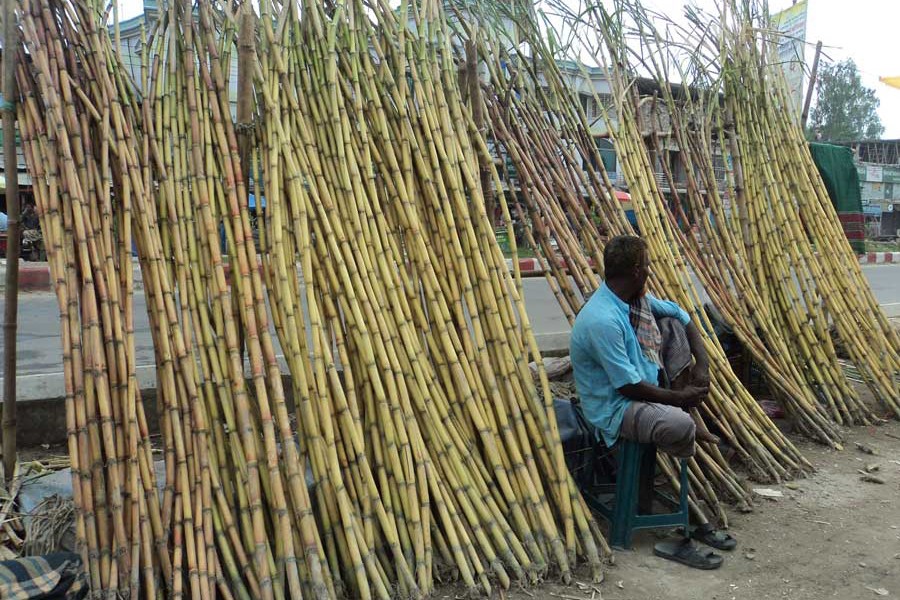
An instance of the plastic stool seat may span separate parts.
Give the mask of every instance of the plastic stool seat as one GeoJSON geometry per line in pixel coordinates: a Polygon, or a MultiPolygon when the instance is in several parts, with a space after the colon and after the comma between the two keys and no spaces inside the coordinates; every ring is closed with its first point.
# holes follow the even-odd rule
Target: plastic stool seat
{"type": "Polygon", "coordinates": [[[622,439],[615,445],[617,465],[615,484],[600,486],[584,494],[585,500],[591,508],[602,515],[610,524],[610,545],[620,549],[631,549],[634,530],[641,529],[683,526],[687,530],[689,520],[687,460],[680,459],[680,484],[679,497],[677,501],[664,493],[654,490],[654,483],[657,450],[655,445],[622,439]],[[679,510],[670,513],[652,514],[652,501],[656,497],[679,510]],[[612,502],[605,502],[596,491],[608,496],[607,488],[613,489],[612,502]]]}

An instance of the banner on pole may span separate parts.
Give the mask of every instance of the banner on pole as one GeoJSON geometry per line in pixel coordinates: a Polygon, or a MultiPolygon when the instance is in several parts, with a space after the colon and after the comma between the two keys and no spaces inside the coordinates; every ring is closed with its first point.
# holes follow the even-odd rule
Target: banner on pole
{"type": "Polygon", "coordinates": [[[805,63],[804,58],[806,37],[808,0],[800,0],[788,8],[772,15],[772,24],[780,34],[777,40],[777,57],[784,71],[791,99],[798,116],[802,109],[804,94],[805,63]]]}

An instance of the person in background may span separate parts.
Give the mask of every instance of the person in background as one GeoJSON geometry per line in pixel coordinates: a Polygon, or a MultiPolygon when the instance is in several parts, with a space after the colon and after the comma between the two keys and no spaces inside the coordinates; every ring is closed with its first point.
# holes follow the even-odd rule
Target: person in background
{"type": "Polygon", "coordinates": [[[35,230],[40,228],[39,218],[34,205],[35,204],[27,203],[23,206],[21,218],[22,226],[23,230],[35,230]]]}

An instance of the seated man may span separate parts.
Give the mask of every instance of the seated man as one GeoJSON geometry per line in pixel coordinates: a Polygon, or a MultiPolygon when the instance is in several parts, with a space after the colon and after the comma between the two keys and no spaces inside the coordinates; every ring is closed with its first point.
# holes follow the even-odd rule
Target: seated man
{"type": "Polygon", "coordinates": [[[686,312],[673,302],[660,300],[645,292],[650,271],[649,254],[645,240],[632,236],[619,236],[609,241],[604,252],[605,283],[592,295],[579,312],[572,330],[570,351],[575,380],[585,417],[600,430],[606,446],[612,448],[619,436],[645,443],[653,443],[662,451],[679,458],[693,457],[695,440],[714,443],[719,440],[706,430],[699,418],[693,419],[688,411],[705,401],[709,387],[708,361],[699,330],[686,312]],[[665,319],[675,319],[682,327],[665,319]],[[666,336],[661,333],[660,324],[665,328],[666,336]],[[691,369],[691,354],[695,362],[691,369]]]}
{"type": "MultiPolygon", "coordinates": [[[[698,414],[693,418],[688,411],[705,401],[709,388],[708,360],[699,330],[686,312],[673,302],[660,300],[645,292],[650,272],[649,253],[645,242],[636,236],[620,236],[610,240],[604,251],[605,282],[586,302],[577,316],[571,335],[570,354],[577,389],[585,418],[598,428],[607,447],[611,449],[620,436],[643,443],[653,443],[660,450],[679,458],[694,456],[695,441],[718,443],[718,438],[707,431],[698,414]]],[[[692,538],[719,549],[731,550],[736,542],[729,534],[715,530],[701,515],[701,524],[681,540],[660,542],[653,547],[656,555],[700,569],[713,569],[722,565],[722,557],[711,552],[699,550],[690,543],[692,538]]],[[[653,491],[645,490],[640,492],[644,508],[653,491]]]]}

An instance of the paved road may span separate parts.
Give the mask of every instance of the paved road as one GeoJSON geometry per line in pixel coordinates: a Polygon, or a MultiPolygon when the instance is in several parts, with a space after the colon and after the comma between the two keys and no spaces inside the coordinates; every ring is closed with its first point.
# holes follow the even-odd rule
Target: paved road
{"type": "MultiPolygon", "coordinates": [[[[568,332],[570,328],[544,279],[525,279],[525,296],[527,310],[537,333],[568,332]]],[[[900,317],[900,265],[893,264],[889,265],[862,265],[863,272],[868,280],[876,298],[890,317],[900,317]]],[[[695,284],[699,286],[699,282],[694,278],[695,284]]]]}
{"type": "MultiPolygon", "coordinates": [[[[55,296],[49,293],[23,293],[19,299],[18,360],[19,387],[22,399],[46,398],[61,395],[62,386],[61,367],[61,350],[59,342],[59,322],[55,296]]],[[[569,326],[549,288],[543,278],[524,279],[526,307],[542,349],[551,350],[567,347],[569,326]]],[[[900,265],[869,265],[862,267],[876,297],[890,316],[900,316],[900,265]]],[[[153,352],[143,292],[135,295],[135,319],[137,362],[142,386],[153,386],[153,352]]],[[[0,300],[0,312],[3,305],[0,300]]]]}

